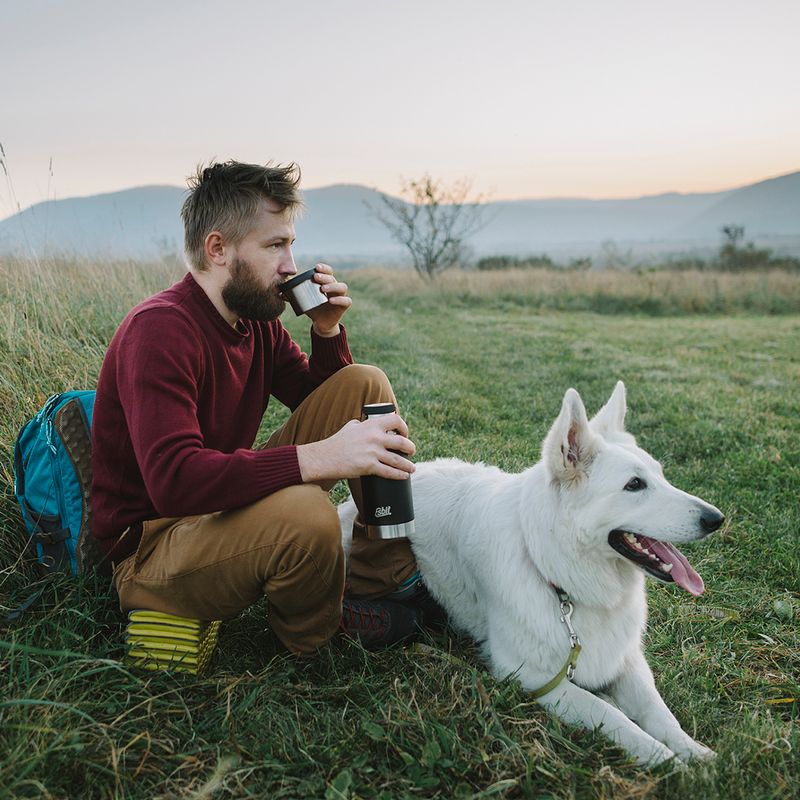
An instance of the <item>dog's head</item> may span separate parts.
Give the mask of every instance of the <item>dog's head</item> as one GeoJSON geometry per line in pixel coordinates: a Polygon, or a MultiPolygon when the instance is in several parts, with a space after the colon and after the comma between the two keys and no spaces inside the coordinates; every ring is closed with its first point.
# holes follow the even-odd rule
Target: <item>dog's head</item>
{"type": "Polygon", "coordinates": [[[574,535],[575,544],[585,557],[594,559],[597,567],[623,558],[659,580],[674,583],[694,595],[700,595],[704,588],[702,579],[674,544],[700,539],[719,528],[724,520],[722,513],[713,506],[672,486],[665,478],[660,464],[637,445],[634,437],[625,430],[626,403],[624,383],[619,381],[606,405],[589,422],[582,399],[573,388],[565,393],[561,410],[543,445],[543,462],[550,485],[557,492],[558,516],[574,535]]]}

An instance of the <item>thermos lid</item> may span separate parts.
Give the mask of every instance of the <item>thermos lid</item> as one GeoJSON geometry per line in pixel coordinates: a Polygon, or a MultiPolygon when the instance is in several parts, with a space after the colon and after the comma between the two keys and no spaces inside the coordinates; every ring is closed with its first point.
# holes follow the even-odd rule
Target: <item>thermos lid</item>
{"type": "Polygon", "coordinates": [[[376,416],[393,413],[396,409],[394,403],[388,402],[384,403],[367,404],[362,407],[362,414],[367,417],[376,416]]]}
{"type": "Polygon", "coordinates": [[[315,268],[312,268],[303,272],[291,279],[280,284],[279,288],[282,293],[293,288],[303,282],[311,279],[315,272],[315,268]]]}

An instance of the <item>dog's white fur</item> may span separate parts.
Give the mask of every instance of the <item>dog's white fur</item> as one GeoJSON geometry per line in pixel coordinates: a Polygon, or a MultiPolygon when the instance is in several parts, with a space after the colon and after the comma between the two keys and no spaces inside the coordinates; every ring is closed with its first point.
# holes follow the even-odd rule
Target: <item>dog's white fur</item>
{"type": "MultiPolygon", "coordinates": [[[[508,474],[495,467],[446,459],[418,464],[412,482],[416,519],[412,544],[425,585],[447,613],[452,625],[477,639],[494,674],[502,679],[512,673],[532,692],[548,683],[564,666],[569,650],[569,635],[561,618],[555,584],[568,593],[575,607],[571,620],[583,647],[572,682],[566,679],[538,701],[565,722],[600,729],[641,763],[655,764],[677,756],[681,760],[713,757],[713,752],[685,733],[660,696],[643,653],[642,638],[647,618],[643,571],[608,545],[609,532],[620,529],[668,542],[690,542],[707,534],[700,518],[720,524],[724,517],[712,506],[668,484],[658,463],[635,444],[634,437],[623,429],[626,411],[625,386],[619,381],[609,401],[590,422],[578,392],[567,390],[560,413],[543,444],[541,462],[519,474],[508,474]],[[645,491],[624,490],[633,476],[647,483],[645,491]]],[[[356,511],[352,498],[340,507],[343,541],[347,550],[356,511]]]]}

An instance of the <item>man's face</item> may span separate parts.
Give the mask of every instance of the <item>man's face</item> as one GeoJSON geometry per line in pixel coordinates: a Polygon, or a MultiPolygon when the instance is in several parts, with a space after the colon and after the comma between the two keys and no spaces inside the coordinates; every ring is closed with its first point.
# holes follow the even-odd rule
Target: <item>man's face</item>
{"type": "Polygon", "coordinates": [[[294,226],[287,214],[281,212],[273,202],[265,201],[250,232],[233,250],[233,260],[230,267],[228,279],[222,289],[222,299],[226,306],[241,318],[259,321],[270,321],[278,318],[285,308],[285,302],[277,289],[280,284],[297,273],[291,249],[295,236],[294,226]]]}

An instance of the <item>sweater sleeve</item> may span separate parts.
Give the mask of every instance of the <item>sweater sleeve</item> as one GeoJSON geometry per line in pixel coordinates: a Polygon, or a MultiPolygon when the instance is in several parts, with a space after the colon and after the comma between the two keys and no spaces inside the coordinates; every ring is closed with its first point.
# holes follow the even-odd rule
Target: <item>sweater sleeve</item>
{"type": "Polygon", "coordinates": [[[274,322],[274,333],[272,394],[282,403],[293,410],[316,388],[341,368],[353,363],[344,326],[340,325],[340,334],[334,337],[320,337],[311,329],[312,354],[309,359],[279,322],[274,322]]]}
{"type": "Polygon", "coordinates": [[[240,507],[287,486],[302,483],[295,446],[260,450],[242,448],[226,453],[206,447],[198,419],[199,388],[206,368],[199,334],[188,321],[155,307],[132,319],[117,360],[117,380],[120,400],[129,430],[132,444],[146,490],[157,513],[164,517],[195,515],[240,507]]]}

